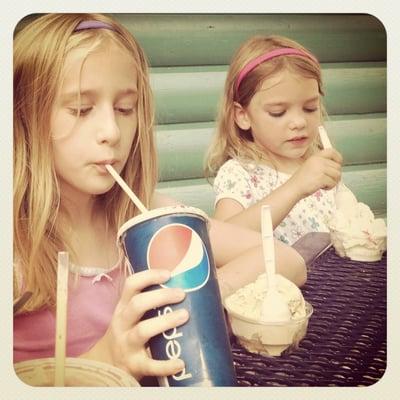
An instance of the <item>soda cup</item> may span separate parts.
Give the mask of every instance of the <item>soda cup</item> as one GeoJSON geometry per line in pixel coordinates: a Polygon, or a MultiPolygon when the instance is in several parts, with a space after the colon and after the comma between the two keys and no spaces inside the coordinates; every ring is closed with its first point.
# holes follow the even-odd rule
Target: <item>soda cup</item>
{"type": "Polygon", "coordinates": [[[225,321],[208,233],[207,215],[193,207],[175,206],[156,209],[130,219],[119,229],[118,240],[129,260],[133,273],[149,269],[170,269],[172,278],[161,285],[154,285],[146,290],[153,290],[161,287],[182,288],[186,293],[186,297],[181,303],[164,306],[151,311],[144,317],[151,317],[166,314],[178,309],[186,308],[191,316],[185,324],[157,335],[150,340],[150,348],[153,358],[163,360],[181,358],[185,363],[185,368],[175,375],[159,378],[159,385],[164,386],[237,386],[228,333],[225,321]]]}

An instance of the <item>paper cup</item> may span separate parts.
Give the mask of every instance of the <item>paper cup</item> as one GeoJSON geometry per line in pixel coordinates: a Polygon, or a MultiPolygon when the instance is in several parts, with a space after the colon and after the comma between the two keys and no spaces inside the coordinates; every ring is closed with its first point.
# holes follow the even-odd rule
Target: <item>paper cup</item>
{"type": "Polygon", "coordinates": [[[240,344],[250,352],[260,354],[266,356],[279,356],[285,350],[289,352],[297,348],[300,342],[306,335],[309,319],[313,312],[313,308],[310,303],[306,302],[306,315],[301,318],[291,320],[287,322],[262,322],[239,314],[231,311],[227,308],[229,320],[231,325],[232,332],[237,338],[240,344]]]}
{"type": "MultiPolygon", "coordinates": [[[[77,358],[66,358],[65,363],[65,387],[135,387],[140,386],[136,379],[124,371],[108,364],[95,361],[77,358]]],[[[49,387],[54,386],[55,368],[55,358],[44,358],[19,362],[13,365],[15,372],[21,381],[28,385],[33,386],[49,387]]]]}
{"type": "Polygon", "coordinates": [[[387,236],[377,236],[373,238],[373,241],[367,241],[366,237],[362,236],[350,236],[348,233],[329,227],[331,236],[331,240],[337,254],[342,257],[347,257],[354,261],[371,262],[379,261],[382,257],[383,253],[386,249],[386,244],[387,236]]]}
{"type": "Polygon", "coordinates": [[[118,237],[134,273],[154,269],[168,269],[171,273],[170,279],[162,284],[154,285],[146,290],[165,288],[180,288],[186,292],[186,298],[178,304],[164,305],[149,311],[144,318],[166,315],[176,310],[185,309],[189,312],[190,318],[186,323],[150,338],[149,345],[153,359],[162,360],[180,358],[186,363],[183,370],[173,375],[159,379],[160,386],[233,386],[237,384],[234,367],[224,315],[208,231],[208,219],[204,212],[193,207],[177,206],[156,209],[135,217],[125,223],[118,231],[118,237]]]}

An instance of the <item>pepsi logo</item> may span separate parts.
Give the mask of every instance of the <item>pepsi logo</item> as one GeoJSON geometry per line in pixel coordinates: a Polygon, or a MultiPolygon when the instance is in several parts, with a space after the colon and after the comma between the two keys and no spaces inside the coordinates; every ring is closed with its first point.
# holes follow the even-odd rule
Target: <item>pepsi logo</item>
{"type": "Polygon", "coordinates": [[[163,227],[155,232],[149,244],[147,254],[147,264],[150,269],[167,269],[171,271],[171,278],[160,286],[172,288],[178,287],[187,292],[193,291],[198,289],[205,285],[208,280],[210,271],[210,265],[208,255],[204,244],[198,233],[186,225],[178,224],[171,224],[163,227]]]}

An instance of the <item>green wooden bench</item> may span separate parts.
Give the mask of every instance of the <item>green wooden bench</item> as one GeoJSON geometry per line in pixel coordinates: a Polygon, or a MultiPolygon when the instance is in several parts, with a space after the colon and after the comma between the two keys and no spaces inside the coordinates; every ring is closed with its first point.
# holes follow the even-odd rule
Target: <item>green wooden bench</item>
{"type": "Polygon", "coordinates": [[[383,25],[374,17],[369,15],[301,14],[252,14],[239,15],[186,14],[114,14],[135,36],[144,48],[151,66],[151,80],[156,102],[156,130],[160,167],[160,177],[159,190],[188,204],[196,206],[212,215],[214,196],[212,188],[203,177],[203,165],[204,155],[213,134],[217,106],[221,95],[229,61],[236,48],[247,38],[256,34],[281,34],[298,41],[315,53],[321,62],[325,87],[325,103],[329,116],[327,128],[333,142],[344,158],[343,180],[353,191],[359,200],[368,204],[377,216],[386,216],[386,34],[383,25]]]}

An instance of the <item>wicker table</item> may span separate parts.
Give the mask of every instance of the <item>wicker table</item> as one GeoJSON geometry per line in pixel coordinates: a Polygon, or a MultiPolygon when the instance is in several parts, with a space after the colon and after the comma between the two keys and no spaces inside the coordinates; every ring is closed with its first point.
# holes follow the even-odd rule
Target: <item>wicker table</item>
{"type": "Polygon", "coordinates": [[[332,248],[314,261],[309,270],[307,283],[302,290],[305,299],[313,305],[314,312],[310,320],[306,337],[301,342],[298,349],[290,354],[284,354],[279,357],[265,357],[247,352],[232,337],[232,347],[238,382],[240,386],[368,386],[378,381],[384,375],[386,363],[386,255],[378,262],[367,263],[357,262],[338,257],[332,248]]]}

